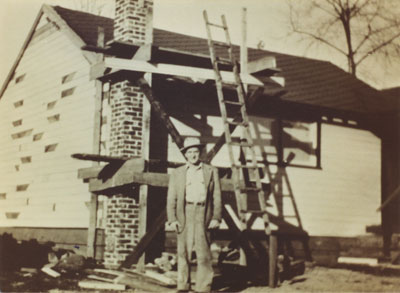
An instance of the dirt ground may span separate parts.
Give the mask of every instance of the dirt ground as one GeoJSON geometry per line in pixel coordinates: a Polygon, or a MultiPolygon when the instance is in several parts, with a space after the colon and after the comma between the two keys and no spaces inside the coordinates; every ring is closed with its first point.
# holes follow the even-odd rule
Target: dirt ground
{"type": "MultiPolygon", "coordinates": [[[[307,267],[304,274],[297,276],[290,280],[285,280],[276,288],[270,288],[266,286],[253,286],[249,284],[244,288],[234,288],[230,287],[222,288],[217,291],[224,292],[324,292],[400,292],[400,267],[388,270],[380,268],[365,268],[365,267],[353,269],[345,268],[331,268],[316,266],[314,267],[307,267]]],[[[34,276],[24,277],[20,274],[15,272],[6,275],[2,274],[0,281],[0,291],[3,292],[72,292],[83,291],[77,284],[82,278],[82,276],[65,276],[55,279],[48,276],[40,272],[34,276]]],[[[121,292],[135,292],[134,288],[121,292]]],[[[94,292],[95,290],[85,290],[85,292],[94,292]]]]}
{"type": "Polygon", "coordinates": [[[400,265],[398,269],[385,270],[380,268],[356,268],[358,270],[346,268],[329,268],[316,266],[316,267],[307,268],[304,274],[296,277],[291,280],[286,280],[276,288],[272,289],[267,287],[249,287],[240,292],[254,292],[400,292],[400,265]]]}

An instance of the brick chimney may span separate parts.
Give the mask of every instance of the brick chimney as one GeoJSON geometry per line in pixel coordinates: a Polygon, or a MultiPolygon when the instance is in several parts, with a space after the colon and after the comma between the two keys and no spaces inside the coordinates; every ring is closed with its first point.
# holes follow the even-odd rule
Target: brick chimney
{"type": "Polygon", "coordinates": [[[152,37],[152,19],[153,0],[116,0],[115,16],[114,23],[114,40],[136,44],[140,44],[149,43],[148,39],[152,37]]]}
{"type": "MultiPolygon", "coordinates": [[[[111,119],[109,142],[109,155],[131,157],[144,155],[148,146],[143,143],[143,133],[142,128],[144,124],[144,111],[149,111],[148,107],[144,108],[145,98],[139,87],[127,80],[110,83],[110,97],[111,119]]],[[[106,244],[104,258],[105,267],[114,268],[119,266],[126,257],[135,247],[139,239],[139,193],[137,189],[121,194],[115,195],[108,199],[106,225],[106,244]]],[[[134,44],[149,44],[152,40],[152,14],[153,0],[116,0],[116,4],[114,24],[114,40],[134,44]]]]}

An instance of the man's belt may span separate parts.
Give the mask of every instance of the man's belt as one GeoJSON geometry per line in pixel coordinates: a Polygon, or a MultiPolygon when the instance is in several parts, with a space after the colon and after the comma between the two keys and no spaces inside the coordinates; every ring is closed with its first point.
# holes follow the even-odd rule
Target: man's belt
{"type": "Polygon", "coordinates": [[[196,202],[186,201],[186,204],[190,205],[205,206],[205,202],[196,202]]]}

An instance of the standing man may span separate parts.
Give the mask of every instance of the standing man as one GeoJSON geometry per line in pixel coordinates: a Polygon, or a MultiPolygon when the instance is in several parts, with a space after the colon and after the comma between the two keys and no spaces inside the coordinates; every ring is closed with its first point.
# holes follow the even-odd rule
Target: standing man
{"type": "Polygon", "coordinates": [[[200,161],[200,153],[204,146],[200,144],[200,140],[196,138],[187,138],[184,142],[184,146],[181,150],[188,162],[184,165],[174,170],[170,177],[167,201],[167,209],[168,221],[173,228],[177,233],[178,291],[183,292],[190,290],[190,261],[192,257],[192,253],[195,252],[197,257],[196,292],[210,292],[213,277],[212,258],[210,248],[210,241],[208,236],[207,229],[215,229],[219,227],[221,220],[221,194],[219,178],[217,169],[200,161]]]}

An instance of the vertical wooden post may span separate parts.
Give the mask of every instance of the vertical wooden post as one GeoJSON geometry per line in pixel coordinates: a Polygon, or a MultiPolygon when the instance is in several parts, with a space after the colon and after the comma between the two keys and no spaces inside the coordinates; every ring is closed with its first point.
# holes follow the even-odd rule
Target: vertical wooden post
{"type": "MultiPolygon", "coordinates": [[[[150,159],[150,133],[151,111],[151,105],[147,98],[143,98],[143,117],[142,140],[142,158],[147,161],[150,159]]],[[[147,226],[147,207],[148,193],[149,185],[141,185],[139,192],[139,228],[138,235],[140,239],[145,235],[147,226]]],[[[140,271],[144,271],[145,267],[145,254],[143,254],[139,260],[137,268],[140,271]]],[[[146,73],[144,77],[147,82],[151,86],[152,79],[152,75],[150,73],[146,73]]]]}
{"type": "MultiPolygon", "coordinates": [[[[94,125],[93,148],[93,154],[100,154],[101,132],[102,106],[103,90],[103,86],[101,81],[97,80],[95,82],[95,106],[94,125]]],[[[96,254],[95,248],[96,248],[97,216],[98,200],[96,194],[92,193],[91,195],[89,213],[89,222],[87,244],[87,257],[95,258],[96,254]]],[[[103,27],[98,27],[98,32],[97,47],[104,47],[105,43],[105,33],[103,27]]],[[[97,62],[102,62],[104,57],[103,54],[97,54],[97,62]]],[[[98,165],[98,162],[94,162],[93,165],[98,165]]]]}
{"type": "Polygon", "coordinates": [[[321,168],[321,133],[322,121],[319,119],[317,122],[317,145],[316,154],[317,158],[316,164],[317,168],[321,168]]]}
{"type": "MultiPolygon", "coordinates": [[[[241,28],[242,28],[240,52],[240,71],[242,74],[246,74],[248,70],[247,69],[248,60],[247,47],[247,27],[246,12],[247,12],[246,8],[242,8],[242,21],[241,28]]],[[[241,266],[246,266],[247,262],[245,252],[242,247],[240,249],[240,257],[239,262],[241,266]]],[[[247,194],[241,194],[241,198],[239,199],[240,203],[241,209],[247,210],[247,194]]],[[[246,155],[241,147],[241,158],[242,164],[246,165],[246,155]]],[[[243,88],[246,95],[249,88],[247,84],[243,83],[243,88]]],[[[246,222],[242,224],[247,228],[246,222]]],[[[245,134],[243,132],[242,137],[245,137],[245,134]]],[[[245,99],[247,102],[247,95],[245,99]]]]}
{"type": "MultiPolygon", "coordinates": [[[[150,159],[150,133],[151,111],[151,105],[147,98],[143,97],[143,116],[142,139],[142,158],[147,161],[150,159]]],[[[140,239],[146,234],[147,226],[147,209],[148,195],[149,185],[141,185],[139,192],[139,224],[138,235],[140,239]]],[[[141,57],[147,61],[151,60],[152,47],[153,39],[153,12],[152,7],[148,7],[146,15],[145,38],[144,44],[142,45],[145,50],[145,54],[141,57]]],[[[137,262],[137,270],[144,272],[145,268],[145,252],[137,262]]],[[[144,78],[151,87],[152,84],[152,77],[151,73],[145,73],[144,78]]],[[[139,5],[144,6],[144,1],[139,1],[139,5]]]]}
{"type": "Polygon", "coordinates": [[[284,133],[283,126],[283,122],[281,117],[278,117],[277,120],[277,125],[278,129],[277,134],[278,134],[277,143],[277,148],[278,162],[278,166],[282,166],[284,163],[283,157],[284,153],[283,146],[283,131],[284,133]]]}
{"type": "Polygon", "coordinates": [[[276,275],[277,259],[277,255],[278,243],[277,236],[271,234],[269,237],[269,287],[273,288],[275,287],[276,275]]]}
{"type": "MultiPolygon", "coordinates": [[[[248,61],[247,40],[247,12],[246,8],[242,8],[242,35],[240,51],[240,72],[243,74],[247,74],[248,70],[248,61]]],[[[245,91],[247,94],[247,84],[244,84],[245,91]]]]}

